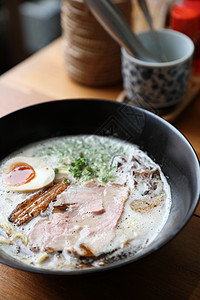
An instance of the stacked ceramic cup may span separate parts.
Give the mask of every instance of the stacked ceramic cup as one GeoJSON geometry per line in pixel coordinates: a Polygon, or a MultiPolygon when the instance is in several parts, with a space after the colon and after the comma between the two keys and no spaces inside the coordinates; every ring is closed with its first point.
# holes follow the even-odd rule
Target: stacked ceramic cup
{"type": "MultiPolygon", "coordinates": [[[[115,84],[121,80],[121,52],[119,46],[102,27],[89,10],[83,0],[63,0],[61,8],[61,21],[63,33],[64,47],[64,52],[66,69],[70,77],[79,83],[92,86],[99,86],[115,84]]],[[[121,11],[129,23],[131,22],[131,15],[132,11],[131,0],[113,0],[113,1],[121,11]]]]}

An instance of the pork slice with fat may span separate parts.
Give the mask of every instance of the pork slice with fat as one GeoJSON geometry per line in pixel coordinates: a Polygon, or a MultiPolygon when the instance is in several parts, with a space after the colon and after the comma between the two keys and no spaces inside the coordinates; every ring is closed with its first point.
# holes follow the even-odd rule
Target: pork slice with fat
{"type": "Polygon", "coordinates": [[[102,200],[102,196],[105,188],[101,186],[93,185],[91,187],[83,186],[83,187],[75,185],[71,185],[68,189],[57,197],[57,201],[55,202],[54,207],[57,207],[69,205],[78,205],[79,207],[79,211],[81,215],[87,213],[103,213],[104,209],[102,200]]]}
{"type": "Polygon", "coordinates": [[[123,212],[124,206],[129,196],[129,188],[118,185],[111,185],[106,187],[103,198],[103,203],[105,211],[102,215],[98,215],[94,218],[90,218],[86,221],[88,226],[88,232],[87,236],[82,235],[85,238],[79,238],[78,242],[80,250],[76,252],[80,255],[87,256],[87,250],[95,255],[93,256],[98,256],[103,253],[106,252],[111,242],[114,238],[116,233],[116,227],[120,219],[123,212]]]}
{"type": "Polygon", "coordinates": [[[41,220],[34,226],[29,235],[29,240],[32,245],[37,246],[42,250],[49,248],[53,248],[56,251],[66,249],[68,252],[72,252],[82,256],[97,256],[106,251],[107,247],[115,236],[116,227],[122,214],[125,203],[129,195],[129,189],[119,185],[108,185],[105,187],[96,186],[89,187],[85,186],[81,187],[77,186],[72,186],[58,197],[54,205],[55,206],[69,205],[68,209],[63,213],[53,213],[51,220],[41,220]]]}

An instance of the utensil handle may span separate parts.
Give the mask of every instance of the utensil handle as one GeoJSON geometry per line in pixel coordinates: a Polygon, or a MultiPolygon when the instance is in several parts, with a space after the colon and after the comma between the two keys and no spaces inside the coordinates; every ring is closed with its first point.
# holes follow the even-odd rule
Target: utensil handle
{"type": "Polygon", "coordinates": [[[151,33],[158,51],[157,54],[157,56],[161,62],[167,62],[168,60],[165,54],[161,48],[161,47],[158,36],[157,35],[156,30],[155,30],[153,25],[152,18],[147,5],[146,0],[137,0],[140,7],[143,13],[146,20],[151,31],[151,33]]]}
{"type": "Polygon", "coordinates": [[[131,29],[125,18],[117,7],[117,6],[113,4],[110,0],[96,0],[98,1],[90,0],[84,0],[86,4],[90,9],[96,18],[110,35],[122,46],[130,53],[140,59],[147,61],[158,61],[158,59],[145,48],[131,29]]]}

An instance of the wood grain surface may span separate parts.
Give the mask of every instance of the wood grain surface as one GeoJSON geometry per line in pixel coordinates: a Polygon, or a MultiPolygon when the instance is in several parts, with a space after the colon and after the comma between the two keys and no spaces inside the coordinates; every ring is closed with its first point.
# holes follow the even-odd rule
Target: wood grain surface
{"type": "MultiPolygon", "coordinates": [[[[198,206],[192,218],[181,232],[169,243],[154,253],[138,262],[107,272],[102,272],[82,277],[56,276],[44,275],[22,271],[0,264],[0,299],[28,300],[33,299],[105,299],[186,299],[194,300],[200,299],[200,206],[198,206]]],[[[62,38],[58,40],[9,71],[0,77],[0,117],[19,108],[36,103],[57,99],[78,98],[101,98],[114,100],[122,90],[122,85],[105,88],[93,88],[79,85],[70,79],[65,70],[63,58],[62,38]]],[[[192,145],[200,159],[200,94],[187,109],[173,123],[186,137],[192,145]]]]}

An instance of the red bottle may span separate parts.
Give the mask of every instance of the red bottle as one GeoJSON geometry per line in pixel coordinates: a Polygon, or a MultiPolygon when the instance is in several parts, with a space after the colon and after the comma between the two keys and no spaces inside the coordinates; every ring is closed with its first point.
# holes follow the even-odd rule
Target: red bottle
{"type": "Polygon", "coordinates": [[[194,64],[194,73],[200,75],[200,1],[186,0],[181,4],[175,4],[172,9],[171,16],[171,28],[175,30],[179,31],[185,34],[190,37],[193,41],[195,45],[194,64]]]}

